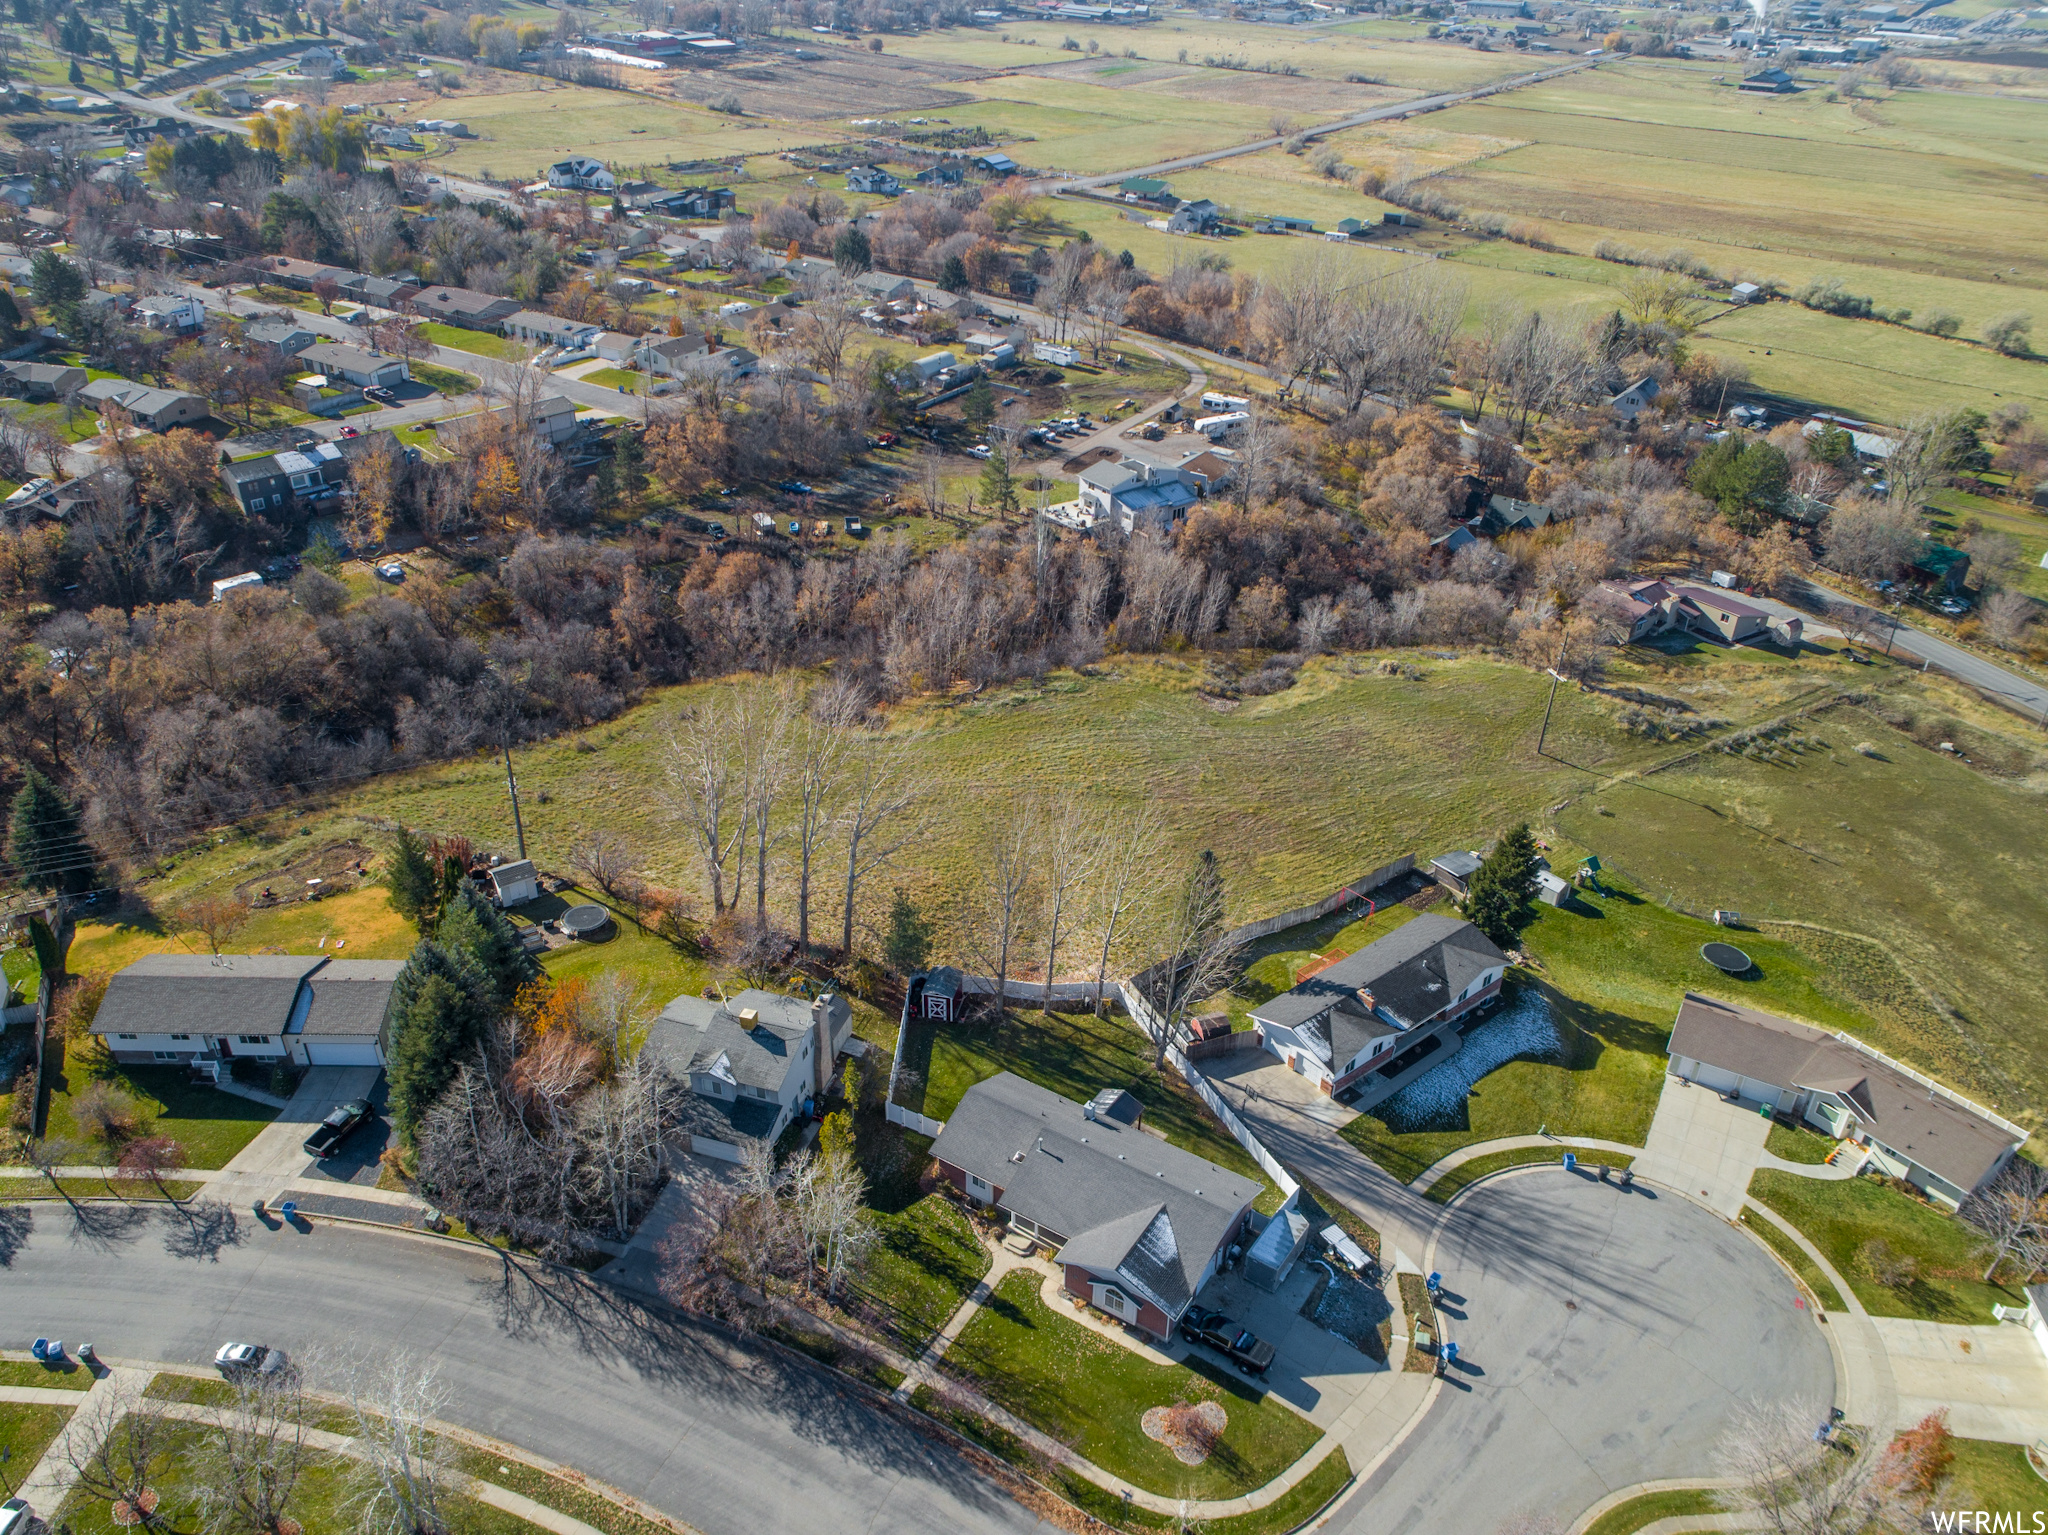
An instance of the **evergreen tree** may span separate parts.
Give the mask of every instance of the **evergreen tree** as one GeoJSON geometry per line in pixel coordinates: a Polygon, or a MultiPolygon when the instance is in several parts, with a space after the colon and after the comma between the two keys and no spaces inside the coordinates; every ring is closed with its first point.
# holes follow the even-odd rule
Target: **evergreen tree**
{"type": "Polygon", "coordinates": [[[985,464],[980,478],[981,494],[985,505],[1005,517],[1013,515],[1018,511],[1018,499],[1014,477],[1011,473],[1005,451],[999,447],[993,449],[985,464]]]}
{"type": "Polygon", "coordinates": [[[218,46],[223,50],[230,50],[234,43],[226,23],[222,22],[219,27],[218,46]]]}
{"type": "Polygon", "coordinates": [[[110,49],[108,57],[112,75],[111,88],[118,91],[124,88],[125,79],[122,67],[117,54],[110,49]]]}
{"type": "Polygon", "coordinates": [[[93,854],[82,835],[77,807],[47,778],[30,766],[10,808],[6,854],[20,880],[31,888],[52,892],[75,892],[91,889],[96,882],[93,854]]]}
{"type": "Polygon", "coordinates": [[[439,914],[441,903],[440,881],[424,845],[415,833],[401,824],[398,829],[384,877],[392,906],[423,938],[430,933],[439,914]]]}
{"type": "Polygon", "coordinates": [[[486,979],[492,1001],[500,1008],[508,1008],[522,986],[542,975],[540,964],[526,949],[513,925],[465,878],[441,913],[436,929],[436,941],[451,952],[466,953],[486,979]]]}
{"type": "Polygon", "coordinates": [[[67,76],[68,82],[75,86],[83,86],[85,82],[84,76],[77,60],[73,59],[70,64],[67,76]]]}
{"type": "Polygon", "coordinates": [[[855,1150],[855,1137],[851,1116],[843,1111],[836,1111],[827,1115],[821,1123],[817,1143],[817,1152],[820,1159],[841,1158],[851,1161],[855,1150]]]}
{"type": "Polygon", "coordinates": [[[885,962],[898,975],[907,976],[927,969],[936,926],[907,895],[901,887],[896,887],[889,910],[883,948],[885,962]]]}
{"type": "Polygon", "coordinates": [[[1464,913],[1491,941],[1505,949],[1514,943],[1517,931],[1527,921],[1529,906],[1535,892],[1538,858],[1532,834],[1526,824],[1520,824],[1505,833],[1471,878],[1464,913]]]}
{"type": "Polygon", "coordinates": [[[840,272],[847,276],[856,276],[872,270],[872,249],[868,237],[857,225],[849,224],[835,237],[832,249],[832,257],[840,272]]]}
{"type": "Polygon", "coordinates": [[[481,1038],[489,1016],[474,994],[446,975],[434,974],[424,978],[404,1011],[394,1011],[394,1036],[389,1069],[389,1105],[394,1123],[407,1144],[415,1141],[422,1120],[452,1080],[464,1054],[481,1038]]]}
{"type": "Polygon", "coordinates": [[[992,389],[984,376],[976,380],[962,399],[962,418],[970,426],[979,431],[986,428],[994,418],[995,410],[992,389]]]}
{"type": "Polygon", "coordinates": [[[963,294],[969,291],[971,283],[963,261],[958,254],[946,256],[938,282],[939,288],[950,293],[963,294]]]}
{"type": "Polygon", "coordinates": [[[24,329],[22,316],[12,292],[0,287],[0,339],[11,345],[18,340],[24,329]]]}

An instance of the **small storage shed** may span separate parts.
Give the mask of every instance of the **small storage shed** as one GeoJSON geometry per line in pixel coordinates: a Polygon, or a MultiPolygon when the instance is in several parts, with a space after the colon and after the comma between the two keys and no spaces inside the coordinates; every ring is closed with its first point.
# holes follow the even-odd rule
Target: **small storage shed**
{"type": "Polygon", "coordinates": [[[945,1022],[957,1021],[961,1004],[961,973],[953,967],[943,966],[929,973],[925,978],[922,997],[922,1016],[929,1020],[945,1022]]]}
{"type": "Polygon", "coordinates": [[[536,898],[539,894],[536,868],[530,860],[520,860],[492,868],[491,875],[498,904],[503,907],[516,906],[536,898]]]}
{"type": "Polygon", "coordinates": [[[1285,1280],[1307,1240],[1311,1229],[1309,1219],[1298,1209],[1289,1207],[1271,1218],[1245,1255],[1243,1273],[1251,1284],[1269,1292],[1277,1292],[1285,1280]]]}
{"type": "Polygon", "coordinates": [[[1568,905],[1571,886],[1560,876],[1548,870],[1541,870],[1536,875],[1536,898],[1540,903],[1556,907],[1568,905]]]}
{"type": "Polygon", "coordinates": [[[1467,894],[1470,880],[1480,867],[1482,860],[1477,850],[1452,852],[1432,858],[1428,871],[1436,882],[1461,897],[1467,894]]]}

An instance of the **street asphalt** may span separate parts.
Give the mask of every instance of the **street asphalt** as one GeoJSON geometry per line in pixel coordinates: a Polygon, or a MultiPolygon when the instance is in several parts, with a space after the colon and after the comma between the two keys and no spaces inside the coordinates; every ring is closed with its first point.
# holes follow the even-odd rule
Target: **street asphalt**
{"type": "Polygon", "coordinates": [[[1447,1383],[1414,1432],[1337,1509],[1327,1529],[1386,1535],[1483,1535],[1528,1512],[1565,1526],[1606,1494],[1650,1479],[1713,1477],[1716,1447],[1745,1401],[1807,1402],[1819,1422],[1835,1399],[1834,1368],[1825,1339],[1789,1277],[1757,1242],[1688,1200],[1640,1185],[1632,1192],[1559,1168],[1515,1174],[1482,1184],[1455,1202],[1426,1262],[1443,1274],[1447,1333],[1461,1351],[1447,1383]]]}
{"type": "Polygon", "coordinates": [[[10,1319],[9,1347],[41,1335],[91,1343],[111,1359],[204,1364],[227,1339],[284,1346],[318,1378],[349,1351],[403,1352],[433,1363],[449,1393],[444,1419],[576,1468],[712,1535],[757,1535],[764,1530],[890,1531],[952,1535],[1033,1530],[1039,1523],[952,1453],[806,1362],[653,1307],[575,1273],[524,1265],[446,1243],[329,1224],[298,1230],[260,1225],[245,1207],[211,1206],[210,1218],[93,1205],[90,1230],[61,1205],[0,1206],[0,1314],[10,1319]]]}

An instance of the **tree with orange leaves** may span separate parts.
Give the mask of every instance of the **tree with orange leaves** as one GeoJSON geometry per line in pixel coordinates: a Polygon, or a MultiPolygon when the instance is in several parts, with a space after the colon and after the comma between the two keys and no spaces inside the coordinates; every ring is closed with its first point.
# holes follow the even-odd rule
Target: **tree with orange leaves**
{"type": "Polygon", "coordinates": [[[510,514],[520,497],[520,482],[518,470],[511,457],[500,448],[492,447],[482,455],[477,466],[473,502],[478,515],[485,518],[496,517],[502,525],[509,526],[510,514]]]}

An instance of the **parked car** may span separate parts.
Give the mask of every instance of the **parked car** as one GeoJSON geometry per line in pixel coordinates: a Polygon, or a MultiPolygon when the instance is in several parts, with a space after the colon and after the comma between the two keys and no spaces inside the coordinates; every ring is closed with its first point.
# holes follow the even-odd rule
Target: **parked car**
{"type": "Polygon", "coordinates": [[[379,579],[395,583],[403,582],[405,578],[405,570],[402,564],[395,561],[390,561],[375,566],[375,573],[379,579]]]}
{"type": "Polygon", "coordinates": [[[337,1107],[326,1116],[303,1143],[302,1148],[306,1154],[323,1159],[334,1154],[346,1139],[371,1116],[371,1106],[367,1100],[354,1100],[337,1107]]]}
{"type": "Polygon", "coordinates": [[[363,391],[366,398],[382,404],[391,404],[395,402],[395,396],[390,388],[383,386],[368,386],[363,391]]]}
{"type": "Polygon", "coordinates": [[[969,455],[984,460],[989,459],[992,455],[992,448],[986,444],[978,444],[968,449],[969,455]]]}
{"type": "Polygon", "coordinates": [[[781,492],[789,494],[808,495],[814,493],[813,488],[806,483],[798,480],[787,480],[778,483],[777,488],[781,492]]]}
{"type": "Polygon", "coordinates": [[[287,1368],[289,1362],[285,1351],[264,1345],[234,1342],[221,1344],[214,1357],[215,1366],[226,1376],[276,1377],[287,1368]]]}
{"type": "Polygon", "coordinates": [[[1947,597],[1940,600],[1937,604],[1939,611],[1950,616],[1960,616],[1968,611],[1968,603],[1955,597],[1947,597]]]}
{"type": "Polygon", "coordinates": [[[1229,1318],[1220,1312],[1191,1305],[1183,1314],[1179,1323],[1179,1330],[1183,1338],[1192,1343],[1201,1343],[1222,1349],[1237,1330],[1229,1318]]]}
{"type": "Polygon", "coordinates": [[[1181,1318],[1178,1329],[1187,1341],[1206,1345],[1222,1354],[1243,1373],[1254,1376],[1266,1374],[1275,1356],[1274,1347],[1220,1312],[1198,1307],[1190,1307],[1181,1318]]]}
{"type": "Polygon", "coordinates": [[[346,425],[341,427],[338,436],[343,439],[352,439],[361,436],[360,430],[353,426],[346,425]]]}
{"type": "Polygon", "coordinates": [[[35,1526],[35,1515],[29,1504],[21,1498],[12,1497],[0,1504],[0,1535],[24,1535],[35,1526]]]}

